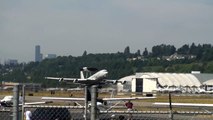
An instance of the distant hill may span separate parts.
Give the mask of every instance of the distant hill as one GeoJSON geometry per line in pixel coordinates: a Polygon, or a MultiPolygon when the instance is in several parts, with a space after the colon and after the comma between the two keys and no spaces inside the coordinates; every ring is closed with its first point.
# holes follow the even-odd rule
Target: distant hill
{"type": "Polygon", "coordinates": [[[197,45],[193,44],[189,46],[190,45],[184,45],[180,48],[176,49],[173,45],[166,45],[162,44],[153,47],[151,53],[145,49],[141,54],[139,49],[136,53],[130,53],[130,48],[127,46],[124,50],[124,52],[111,53],[97,54],[89,54],[85,51],[83,55],[78,57],[68,56],[60,56],[54,59],[46,59],[41,62],[31,62],[26,64],[10,65],[0,65],[0,81],[28,82],[41,83],[45,86],[54,86],[59,85],[57,81],[52,81],[44,80],[45,76],[71,77],[78,77],[80,76],[79,72],[80,68],[87,66],[90,67],[95,67],[99,69],[107,69],[109,72],[108,78],[113,79],[117,79],[133,74],[137,72],[168,72],[189,73],[192,71],[200,71],[203,73],[213,73],[213,48],[211,44],[197,45]]]}

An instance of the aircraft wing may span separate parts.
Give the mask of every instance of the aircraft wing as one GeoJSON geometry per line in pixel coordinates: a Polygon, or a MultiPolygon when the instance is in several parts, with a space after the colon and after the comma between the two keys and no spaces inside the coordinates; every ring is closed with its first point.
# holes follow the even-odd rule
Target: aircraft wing
{"type": "MultiPolygon", "coordinates": [[[[52,103],[52,101],[46,101],[42,102],[32,102],[26,103],[23,105],[38,105],[45,104],[52,103]]],[[[20,106],[24,104],[19,104],[20,106]]]]}
{"type": "Polygon", "coordinates": [[[86,99],[84,98],[70,98],[56,97],[43,97],[40,99],[44,100],[48,100],[59,101],[83,101],[86,99]]]}
{"type": "Polygon", "coordinates": [[[105,79],[104,78],[104,82],[107,83],[117,83],[117,80],[105,79]]]}
{"type": "Polygon", "coordinates": [[[52,77],[45,77],[45,79],[54,80],[58,80],[60,83],[62,81],[67,82],[80,83],[88,81],[87,79],[73,78],[66,78],[52,77]]]}
{"type": "MultiPolygon", "coordinates": [[[[205,104],[191,103],[171,103],[172,106],[187,107],[213,107],[213,104],[205,104]]],[[[160,106],[168,106],[171,104],[167,103],[157,102],[155,103],[153,103],[153,105],[160,106]]]]}
{"type": "Polygon", "coordinates": [[[130,97],[128,98],[101,98],[105,101],[122,101],[135,100],[139,100],[152,99],[157,98],[155,97],[130,97]]]}
{"type": "MultiPolygon", "coordinates": [[[[100,98],[104,101],[121,101],[136,100],[140,100],[149,99],[153,99],[157,97],[131,97],[129,98],[100,98]]],[[[83,101],[86,99],[84,98],[69,98],[55,97],[43,97],[40,99],[44,100],[48,100],[63,101],[83,101]]]]}
{"type": "Polygon", "coordinates": [[[104,82],[106,83],[115,84],[119,83],[124,84],[127,82],[125,80],[121,81],[109,79],[105,79],[104,82]]]}

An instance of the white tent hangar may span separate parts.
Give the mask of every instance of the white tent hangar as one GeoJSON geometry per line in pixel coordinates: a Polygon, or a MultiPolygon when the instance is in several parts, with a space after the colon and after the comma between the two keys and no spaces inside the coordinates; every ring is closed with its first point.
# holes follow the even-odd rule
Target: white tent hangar
{"type": "Polygon", "coordinates": [[[129,76],[124,77],[118,80],[120,81],[124,81],[125,80],[126,81],[125,85],[123,85],[120,83],[117,84],[117,91],[120,92],[131,92],[132,90],[131,86],[132,88],[132,80],[135,79],[135,75],[131,75],[129,76]]]}
{"type": "Polygon", "coordinates": [[[209,80],[203,83],[203,84],[205,88],[205,90],[210,91],[212,91],[213,89],[213,79],[209,80]]]}
{"type": "Polygon", "coordinates": [[[198,88],[202,85],[201,84],[197,77],[196,78],[193,74],[187,73],[154,73],[147,72],[143,73],[136,73],[136,75],[133,75],[122,78],[119,80],[126,80],[128,84],[124,85],[118,85],[118,92],[123,91],[125,91],[125,88],[129,88],[129,90],[131,85],[131,90],[128,91],[132,92],[153,92],[151,91],[156,90],[159,88],[169,88],[169,87],[185,89],[186,88],[192,91],[193,90],[196,88],[198,88]],[[126,87],[127,86],[129,87],[126,87]]]}
{"type": "Polygon", "coordinates": [[[205,85],[209,85],[213,86],[213,79],[212,79],[210,80],[209,80],[203,83],[205,85]]]}

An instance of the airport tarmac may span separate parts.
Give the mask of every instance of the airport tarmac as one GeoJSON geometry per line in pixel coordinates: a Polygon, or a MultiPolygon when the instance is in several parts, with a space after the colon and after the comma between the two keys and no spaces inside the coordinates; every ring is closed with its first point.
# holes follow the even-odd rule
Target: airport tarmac
{"type": "MultiPolygon", "coordinates": [[[[140,113],[140,111],[137,112],[139,113],[135,113],[131,114],[132,119],[141,120],[145,120],[143,119],[150,120],[168,120],[170,119],[169,114],[170,116],[169,111],[168,111],[164,113],[160,113],[162,112],[162,108],[157,109],[156,107],[155,111],[146,112],[146,111],[146,109],[144,110],[145,112],[140,113]]],[[[211,116],[213,115],[207,115],[199,113],[189,113],[185,112],[187,113],[174,114],[174,116],[175,120],[182,120],[193,119],[198,119],[196,120],[203,119],[208,120],[213,119],[211,116]]],[[[127,113],[122,113],[116,112],[112,113],[108,112],[110,113],[100,113],[98,117],[100,120],[113,119],[118,119],[123,116],[126,119],[131,115],[127,113]]],[[[60,107],[68,109],[70,116],[71,114],[72,119],[84,119],[83,117],[84,113],[83,109],[74,109],[68,108],[61,106],[57,106],[60,107]]],[[[0,111],[0,116],[1,120],[10,120],[11,118],[11,111],[0,111]]],[[[134,106],[141,106],[145,108],[151,107],[152,106],[152,102],[136,101],[134,101],[134,106]]],[[[32,102],[41,101],[41,96],[26,96],[26,101],[28,102],[32,102]]],[[[25,111],[27,110],[31,110],[33,112],[39,108],[33,107],[35,108],[26,108],[25,111]]],[[[0,95],[0,99],[1,99],[6,95],[0,95]]],[[[124,105],[123,101],[122,103],[121,101],[120,105],[124,105]]],[[[47,112],[47,114],[43,114],[48,117],[48,113],[47,112]]],[[[52,115],[52,113],[49,113],[50,115],[52,115]]],[[[36,117],[35,120],[37,119],[36,117]]],[[[125,110],[124,108],[123,110],[125,110]]],[[[56,111],[55,113],[57,113],[56,111]]]]}
{"type": "MultiPolygon", "coordinates": [[[[42,101],[41,98],[41,96],[25,96],[26,103],[27,102],[35,102],[42,101]]],[[[6,95],[0,95],[0,99],[3,99],[5,96],[6,95]]]]}

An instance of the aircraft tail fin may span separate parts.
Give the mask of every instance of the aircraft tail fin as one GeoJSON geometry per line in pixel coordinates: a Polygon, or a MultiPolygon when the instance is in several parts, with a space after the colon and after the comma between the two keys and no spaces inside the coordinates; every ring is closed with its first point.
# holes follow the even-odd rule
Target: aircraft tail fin
{"type": "Polygon", "coordinates": [[[81,79],[85,79],[83,72],[84,71],[80,71],[80,77],[81,79]]]}

